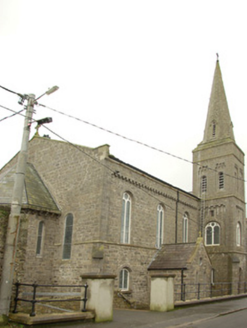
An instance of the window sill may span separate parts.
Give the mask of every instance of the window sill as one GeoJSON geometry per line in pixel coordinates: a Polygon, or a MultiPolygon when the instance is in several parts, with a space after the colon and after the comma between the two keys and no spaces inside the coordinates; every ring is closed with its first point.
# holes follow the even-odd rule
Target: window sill
{"type": "Polygon", "coordinates": [[[205,244],[206,247],[211,247],[220,246],[220,244],[208,244],[210,245],[205,244]]]}

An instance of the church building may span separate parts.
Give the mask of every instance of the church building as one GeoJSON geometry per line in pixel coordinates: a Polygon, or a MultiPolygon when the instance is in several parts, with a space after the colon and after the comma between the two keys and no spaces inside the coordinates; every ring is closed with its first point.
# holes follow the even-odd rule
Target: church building
{"type": "MultiPolygon", "coordinates": [[[[218,59],[216,64],[203,139],[193,151],[193,192],[189,193],[116,158],[111,154],[108,144],[93,148],[71,144],[36,135],[29,141],[28,159],[23,197],[21,220],[14,279],[24,283],[65,284],[81,284],[81,274],[90,273],[110,273],[116,275],[115,283],[116,299],[118,295],[147,305],[149,301],[150,276],[151,272],[176,272],[175,282],[180,284],[182,279],[188,283],[232,282],[237,283],[246,281],[245,199],[244,184],[244,154],[235,141],[234,134],[218,59]]],[[[0,276],[4,249],[7,223],[10,207],[18,153],[0,170],[0,276]]]]}
{"type": "Polygon", "coordinates": [[[224,88],[219,63],[217,60],[214,76],[203,140],[193,151],[193,194],[200,198],[200,230],[204,238],[205,245],[215,271],[215,277],[219,280],[230,282],[243,281],[246,277],[246,262],[245,209],[244,168],[244,154],[235,141],[233,130],[233,125],[231,120],[224,88]]]}

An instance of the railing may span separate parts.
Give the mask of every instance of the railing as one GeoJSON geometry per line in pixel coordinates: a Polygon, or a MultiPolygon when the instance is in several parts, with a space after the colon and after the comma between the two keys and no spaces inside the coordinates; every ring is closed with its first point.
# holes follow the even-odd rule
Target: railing
{"type": "Polygon", "coordinates": [[[184,284],[186,283],[180,284],[175,284],[175,301],[183,301],[195,299],[199,300],[204,298],[208,298],[219,297],[229,295],[236,295],[244,293],[247,293],[247,286],[246,282],[240,283],[231,283],[219,282],[221,283],[207,284],[184,284]]]}
{"type": "MultiPolygon", "coordinates": [[[[78,301],[83,302],[82,310],[80,311],[84,312],[86,311],[87,293],[88,286],[87,284],[83,285],[52,285],[38,284],[34,283],[32,284],[22,283],[16,282],[18,283],[15,283],[16,288],[14,302],[14,308],[13,313],[18,313],[17,309],[18,303],[18,301],[28,302],[31,303],[32,307],[31,311],[30,316],[34,316],[36,315],[35,311],[35,307],[36,303],[47,302],[74,302],[78,301]],[[84,288],[84,297],[82,298],[76,298],[50,299],[37,299],[36,296],[40,294],[42,295],[42,293],[37,293],[37,289],[42,287],[49,288],[63,288],[67,287],[72,288],[84,288]],[[20,292],[20,288],[21,286],[25,286],[32,287],[32,290],[33,289],[31,293],[27,293],[25,294],[30,294],[32,295],[32,299],[28,299],[21,297],[19,297],[20,292]]],[[[59,293],[60,296],[63,293],[59,293]]],[[[48,293],[46,294],[50,294],[52,293],[48,293]]]]}

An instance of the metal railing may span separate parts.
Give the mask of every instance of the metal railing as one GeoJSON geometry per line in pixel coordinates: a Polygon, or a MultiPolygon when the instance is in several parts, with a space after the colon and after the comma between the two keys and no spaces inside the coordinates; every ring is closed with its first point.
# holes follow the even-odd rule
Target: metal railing
{"type": "Polygon", "coordinates": [[[195,284],[174,284],[175,290],[175,301],[183,301],[196,299],[199,300],[204,298],[208,298],[219,297],[230,295],[236,295],[244,293],[247,293],[247,282],[240,283],[236,283],[218,282],[220,283],[202,284],[201,283],[195,284]]]}
{"type": "MultiPolygon", "coordinates": [[[[31,303],[31,311],[30,316],[35,316],[36,314],[35,310],[35,306],[37,303],[46,302],[76,302],[78,301],[83,302],[82,310],[80,311],[84,312],[86,311],[87,293],[88,286],[87,284],[83,285],[54,285],[38,284],[34,283],[32,284],[22,283],[16,282],[15,284],[16,288],[14,302],[14,306],[13,313],[18,313],[17,309],[18,303],[18,301],[21,301],[31,303]],[[37,299],[36,297],[43,293],[37,293],[37,289],[42,287],[43,288],[50,288],[48,289],[57,288],[84,288],[84,297],[74,298],[53,299],[49,298],[43,299],[37,299]],[[21,286],[25,286],[32,287],[32,292],[30,293],[24,293],[26,294],[32,295],[32,299],[27,299],[19,296],[21,293],[23,297],[23,293],[19,291],[21,286]]],[[[62,295],[64,294],[60,293],[58,294],[62,295]]],[[[51,293],[46,293],[49,294],[53,294],[51,293]]]]}

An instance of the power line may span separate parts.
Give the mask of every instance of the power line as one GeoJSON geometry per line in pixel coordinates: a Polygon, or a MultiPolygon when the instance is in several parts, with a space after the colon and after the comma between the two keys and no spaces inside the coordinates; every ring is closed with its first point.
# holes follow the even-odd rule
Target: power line
{"type": "MultiPolygon", "coordinates": [[[[18,111],[13,110],[2,105],[0,105],[0,107],[5,109],[14,113],[14,114],[4,118],[0,120],[1,121],[2,121],[13,116],[18,115],[19,115],[25,118],[26,116],[25,114],[21,114],[21,111],[22,113],[25,109],[26,111],[26,106],[23,106],[25,107],[21,110],[17,112],[18,111]]],[[[31,122],[34,123],[38,121],[35,120],[33,118],[31,122]]],[[[35,114],[35,111],[34,112],[35,114]]]]}
{"type": "MultiPolygon", "coordinates": [[[[63,112],[50,107],[42,104],[36,103],[38,105],[46,108],[63,115],[76,120],[99,129],[106,132],[122,138],[131,142],[133,142],[153,150],[160,152],[169,156],[175,158],[193,165],[194,164],[198,165],[196,166],[200,166],[203,164],[199,163],[194,163],[191,161],[181,157],[152,146],[134,139],[129,138],[120,134],[104,128],[97,125],[81,119],[77,117],[67,114],[63,112]]],[[[0,86],[3,89],[9,92],[17,95],[21,97],[23,97],[23,95],[7,88],[2,86],[0,86]]],[[[226,173],[223,173],[227,176],[241,181],[247,182],[247,181],[241,178],[236,177],[226,173]]],[[[207,169],[215,172],[219,172],[217,170],[209,167],[207,167],[207,169]]],[[[0,105],[1,107],[11,111],[13,111],[9,109],[0,105]]],[[[7,118],[3,118],[1,121],[7,118]]],[[[14,112],[17,114],[19,113],[14,112]]]]}
{"type": "MultiPolygon", "coordinates": [[[[72,143],[55,132],[49,128],[45,125],[42,126],[47,129],[50,132],[55,135],[59,138],[65,142],[69,144],[75,148],[82,153],[98,163],[100,165],[104,167],[111,172],[112,176],[118,177],[118,172],[116,175],[116,171],[111,169],[111,168],[103,163],[93,156],[83,150],[82,147],[72,143]]],[[[158,201],[159,204],[164,204],[166,208],[168,208],[173,211],[176,211],[176,209],[171,206],[167,204],[162,200],[151,194],[140,186],[142,185],[140,183],[139,186],[133,184],[133,186],[139,189],[150,197],[158,201]]],[[[194,223],[198,225],[199,225],[199,222],[194,220],[190,217],[189,220],[194,223]]],[[[176,213],[183,215],[185,214],[179,211],[176,213]]]]}
{"type": "MultiPolygon", "coordinates": [[[[106,132],[122,138],[131,142],[133,142],[141,145],[148,148],[165,154],[172,157],[188,163],[193,165],[194,164],[198,165],[196,166],[200,166],[203,164],[199,163],[194,163],[191,161],[181,157],[152,146],[134,139],[129,138],[120,134],[104,128],[97,125],[81,119],[77,117],[67,114],[63,112],[50,107],[42,104],[36,103],[38,105],[46,108],[63,115],[81,122],[99,129],[106,132]]],[[[6,88],[2,86],[0,86],[3,89],[7,91],[22,97],[23,95],[21,94],[6,88]]],[[[226,173],[224,173],[226,176],[239,180],[246,182],[247,182],[247,181],[241,178],[236,177],[226,173]]],[[[217,170],[209,167],[206,169],[211,170],[215,172],[219,172],[217,170]]],[[[6,108],[0,105],[2,107],[6,109],[8,108],[6,108]]],[[[8,110],[12,111],[9,109],[8,109],[8,110]]]]}
{"type": "MultiPolygon", "coordinates": [[[[44,105],[40,105],[40,106],[45,107],[59,113],[64,115],[82,122],[98,128],[107,132],[109,132],[117,136],[123,137],[124,139],[135,142],[141,145],[143,145],[154,150],[157,150],[168,155],[169,155],[169,153],[162,150],[159,150],[154,147],[148,145],[143,143],[123,136],[103,128],[99,127],[96,125],[83,120],[72,116],[61,112],[44,105]]],[[[114,171],[107,166],[105,165],[94,157],[83,151],[81,147],[74,144],[70,142],[53,131],[46,126],[44,125],[42,126],[52,133],[62,140],[68,143],[86,155],[111,171],[112,174],[115,175],[115,171],[114,171]]],[[[151,197],[155,199],[161,203],[164,203],[166,207],[171,209],[171,210],[175,211],[175,209],[171,207],[172,206],[166,204],[162,201],[156,197],[150,194],[145,190],[140,187],[139,187],[142,191],[151,197]]],[[[1,105],[0,106],[1,107],[10,111],[14,112],[14,115],[20,115],[25,117],[26,116],[19,113],[24,110],[23,108],[20,112],[15,112],[15,111],[1,105]]],[[[185,161],[193,164],[193,163],[180,157],[174,155],[172,156],[179,159],[185,160],[185,161]]],[[[199,222],[192,220],[190,217],[190,221],[192,221],[197,224],[199,222]]],[[[229,176],[236,179],[238,179],[237,178],[233,176],[229,176]]],[[[177,212],[182,215],[185,213],[177,212]]],[[[211,169],[212,170],[216,171],[217,170],[211,169]]],[[[138,186],[134,186],[136,187],[138,188],[138,186]]],[[[32,121],[35,122],[35,120],[32,121]]]]}
{"type": "MultiPolygon", "coordinates": [[[[104,131],[122,138],[129,141],[139,144],[153,150],[163,153],[167,155],[183,161],[192,164],[194,164],[193,162],[173,154],[162,150],[144,143],[134,139],[129,138],[120,134],[104,128],[92,123],[86,121],[68,114],[62,112],[47,106],[41,104],[35,103],[38,105],[46,108],[63,115],[79,121],[81,122],[97,128],[104,131]]],[[[44,125],[45,128],[58,137],[68,143],[94,160],[105,167],[112,172],[113,176],[115,172],[94,157],[91,156],[85,152],[80,148],[79,147],[63,138],[44,125]]],[[[12,112],[15,113],[11,115],[0,120],[0,122],[6,119],[14,116],[18,114],[25,117],[26,116],[21,114],[21,113],[25,108],[17,112],[1,105],[0,106],[1,107],[12,112]]],[[[0,85],[0,88],[4,89],[4,90],[17,95],[21,97],[23,97],[23,95],[21,94],[4,87],[0,85]]],[[[150,194],[145,190],[141,188],[140,189],[151,197],[152,197],[162,203],[158,198],[150,194]]],[[[226,174],[227,175],[233,178],[245,181],[245,180],[226,174]]],[[[166,207],[167,207],[174,211],[176,210],[170,206],[166,204],[165,203],[166,207]]],[[[217,173],[217,170],[207,167],[210,170],[216,171],[217,173]]],[[[199,223],[198,222],[190,219],[190,221],[194,221],[197,225],[199,223]]],[[[195,163],[195,164],[200,165],[202,164],[199,163],[195,163]]],[[[184,213],[177,212],[183,215],[184,213]]],[[[35,120],[32,121],[35,122],[35,120]]]]}
{"type": "MultiPolygon", "coordinates": [[[[5,117],[1,119],[0,118],[0,122],[12,117],[16,115],[20,115],[21,112],[25,110],[25,108],[24,108],[21,110],[17,112],[10,109],[4,106],[0,105],[0,107],[10,111],[15,113],[12,113],[14,114],[5,117]]],[[[21,115],[24,116],[25,118],[25,115],[21,115]]]]}
{"type": "Polygon", "coordinates": [[[110,169],[109,167],[98,160],[93,156],[92,156],[86,152],[82,150],[82,146],[78,146],[78,145],[72,143],[55,132],[49,128],[45,125],[43,125],[43,127],[52,133],[65,142],[69,144],[92,159],[97,162],[101,165],[105,167],[106,168],[112,172],[110,173],[114,173],[114,170],[110,169]]]}
{"type": "MultiPolygon", "coordinates": [[[[191,161],[181,157],[165,151],[155,147],[131,138],[124,136],[120,134],[104,128],[97,125],[84,120],[74,116],[67,114],[63,112],[50,107],[42,104],[36,103],[38,105],[44,107],[60,114],[76,120],[86,124],[94,127],[103,131],[132,142],[136,143],[140,145],[156,151],[160,152],[164,154],[180,160],[186,162],[190,164],[197,164],[195,165],[200,166],[203,165],[199,162],[200,163],[194,163],[191,161]]],[[[247,182],[247,180],[230,175],[231,174],[223,173],[227,176],[244,182],[247,182]]],[[[13,112],[16,114],[14,115],[18,114],[24,116],[18,112],[15,112],[15,111],[1,105],[0,106],[0,107],[13,112]]],[[[0,86],[1,88],[17,95],[22,96],[22,95],[15,92],[4,87],[0,86]]],[[[207,169],[215,172],[219,172],[217,170],[209,167],[207,167],[207,169]]],[[[3,118],[1,121],[2,121],[7,118],[3,118]]]]}
{"type": "Polygon", "coordinates": [[[189,160],[183,158],[173,154],[160,149],[155,147],[131,138],[124,136],[120,134],[104,128],[95,124],[89,122],[74,116],[64,113],[60,111],[47,106],[42,104],[38,104],[38,105],[46,108],[63,115],[68,117],[79,121],[86,124],[94,127],[98,129],[102,130],[106,132],[122,138],[129,141],[139,144],[148,148],[165,154],[173,157],[191,164],[193,164],[193,162],[189,160]]]}
{"type": "Polygon", "coordinates": [[[4,89],[4,90],[17,95],[20,96],[22,96],[22,94],[18,93],[7,88],[0,85],[0,88],[4,89]]]}
{"type": "MultiPolygon", "coordinates": [[[[164,154],[180,160],[188,163],[194,165],[194,164],[201,167],[202,163],[194,163],[194,162],[181,157],[165,151],[155,147],[131,138],[124,136],[120,134],[104,128],[97,125],[84,120],[74,116],[67,114],[63,112],[50,107],[42,104],[37,104],[40,106],[44,107],[60,114],[76,120],[86,124],[94,127],[103,131],[132,142],[136,143],[140,145],[156,151],[160,152],[164,154]]],[[[231,174],[223,173],[227,176],[245,182],[247,182],[247,180],[230,175],[231,174]]],[[[206,168],[214,172],[218,172],[217,170],[209,167],[206,168]]]]}

